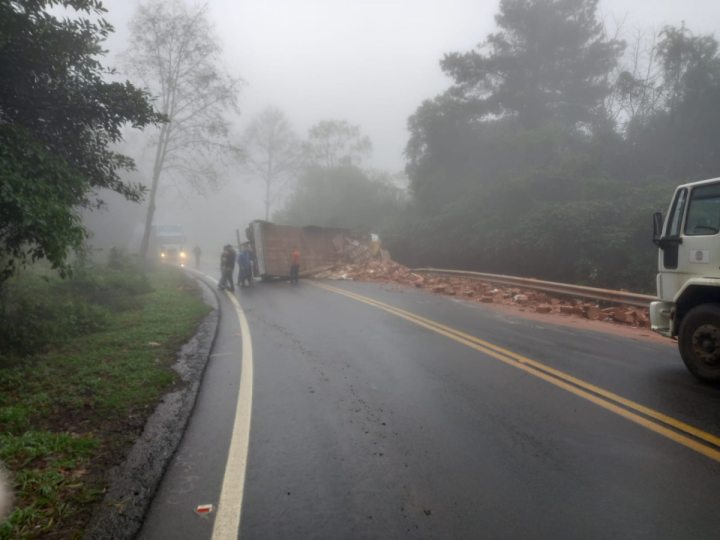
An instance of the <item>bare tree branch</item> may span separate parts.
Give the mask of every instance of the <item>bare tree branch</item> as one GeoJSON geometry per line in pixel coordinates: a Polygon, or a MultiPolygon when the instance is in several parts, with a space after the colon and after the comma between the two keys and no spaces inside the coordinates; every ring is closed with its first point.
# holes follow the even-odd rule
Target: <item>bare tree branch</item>
{"type": "Polygon", "coordinates": [[[341,165],[360,164],[363,159],[369,155],[372,148],[370,139],[361,133],[359,126],[353,125],[343,120],[320,121],[309,130],[308,139],[303,145],[306,160],[311,164],[327,168],[331,168],[341,165]]]}
{"type": "Polygon", "coordinates": [[[265,220],[269,219],[271,204],[283,194],[289,182],[293,179],[301,161],[300,144],[284,114],[280,110],[273,108],[268,108],[255,118],[245,131],[243,141],[247,153],[244,165],[245,172],[250,176],[261,180],[265,186],[265,220]]]}
{"type": "Polygon", "coordinates": [[[141,252],[146,257],[159,182],[164,171],[174,171],[173,178],[184,178],[197,190],[204,190],[203,184],[215,185],[220,176],[217,166],[226,155],[237,156],[240,150],[228,141],[229,132],[228,111],[237,111],[237,95],[241,80],[225,74],[220,66],[221,47],[207,18],[207,7],[189,8],[180,0],[151,0],[140,5],[131,24],[132,44],[123,56],[127,72],[143,81],[145,85],[158,99],[160,110],[168,119],[168,123],[163,125],[157,137],[151,189],[141,252]]]}

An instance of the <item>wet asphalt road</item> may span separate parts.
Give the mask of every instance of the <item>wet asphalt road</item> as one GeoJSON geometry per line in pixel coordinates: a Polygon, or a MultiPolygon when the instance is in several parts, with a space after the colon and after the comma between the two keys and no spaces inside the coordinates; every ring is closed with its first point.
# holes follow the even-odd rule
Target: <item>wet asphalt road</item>
{"type": "MultiPolygon", "coordinates": [[[[295,288],[286,283],[261,284],[236,293],[249,321],[254,353],[253,409],[240,538],[717,538],[720,533],[720,463],[560,388],[469,347],[364,303],[303,282],[295,288]]],[[[720,435],[720,389],[696,382],[685,370],[673,346],[518,318],[479,305],[415,290],[366,283],[332,282],[332,286],[355,292],[442,323],[538,361],[716,435],[720,435]]],[[[140,538],[211,538],[214,515],[196,516],[195,505],[219,502],[240,374],[240,338],[237,319],[227,298],[222,298],[220,332],[187,433],[154,501],[140,538]]]]}

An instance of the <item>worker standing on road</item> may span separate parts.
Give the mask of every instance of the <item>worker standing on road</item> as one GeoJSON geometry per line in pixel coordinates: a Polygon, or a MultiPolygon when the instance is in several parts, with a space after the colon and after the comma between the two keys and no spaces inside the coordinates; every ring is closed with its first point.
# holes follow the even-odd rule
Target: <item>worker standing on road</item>
{"type": "Polygon", "coordinates": [[[300,254],[300,252],[296,245],[293,250],[291,254],[290,279],[291,284],[298,284],[299,280],[300,254]]]}
{"type": "Polygon", "coordinates": [[[251,276],[254,276],[259,274],[257,262],[257,258],[252,248],[248,247],[248,254],[250,262],[251,268],[251,276]]]}
{"type": "Polygon", "coordinates": [[[244,247],[238,256],[238,263],[239,267],[238,276],[238,286],[246,286],[245,284],[246,280],[248,287],[252,285],[252,270],[250,253],[247,247],[244,247]]]}
{"type": "Polygon", "coordinates": [[[227,289],[234,293],[233,275],[236,254],[232,246],[228,244],[224,248],[221,257],[221,278],[218,287],[220,290],[227,289]]]}
{"type": "Polygon", "coordinates": [[[196,268],[199,269],[200,261],[200,259],[202,251],[199,245],[196,245],[193,249],[194,257],[195,255],[196,264],[196,268]]]}

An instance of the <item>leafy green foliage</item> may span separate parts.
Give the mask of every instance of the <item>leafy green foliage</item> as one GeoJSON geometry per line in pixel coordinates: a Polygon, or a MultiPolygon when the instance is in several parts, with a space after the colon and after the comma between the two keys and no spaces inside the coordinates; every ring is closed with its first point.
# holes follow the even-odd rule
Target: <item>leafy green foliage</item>
{"type": "Polygon", "coordinates": [[[621,42],[606,38],[603,25],[596,18],[597,0],[502,0],[496,20],[500,31],[489,36],[483,46],[470,52],[446,54],[441,63],[443,71],[454,79],[455,85],[447,92],[453,97],[471,103],[477,115],[515,115],[523,127],[532,128],[550,121],[574,127],[577,123],[593,123],[601,116],[603,99],[610,91],[608,76],[624,46],[621,42]]]}
{"type": "MultiPolygon", "coordinates": [[[[157,401],[177,380],[177,375],[170,367],[180,346],[195,332],[197,324],[210,310],[198,297],[196,288],[177,269],[164,268],[148,275],[144,290],[149,292],[135,296],[141,300],[131,308],[120,311],[107,310],[108,324],[102,329],[54,342],[47,352],[23,358],[0,358],[0,458],[10,469],[16,495],[14,510],[0,528],[0,539],[59,537],[76,538],[82,535],[95,504],[101,500],[107,482],[106,469],[120,463],[136,438],[157,401]]],[[[51,304],[62,301],[70,281],[49,283],[39,280],[22,286],[31,286],[51,304]]]]}
{"type": "Polygon", "coordinates": [[[19,264],[45,257],[57,268],[65,271],[67,250],[79,247],[84,233],[75,211],[76,207],[98,204],[90,199],[94,190],[107,187],[137,202],[143,195],[143,187],[122,181],[117,171],[133,167],[132,159],[112,151],[111,146],[120,140],[122,126],[142,127],[162,120],[153,110],[145,93],[126,82],[109,82],[104,79],[110,73],[97,58],[103,53],[101,43],[113,29],[101,16],[104,11],[101,1],[87,0],[19,2],[11,0],[1,0],[0,5],[0,208],[0,283],[9,277],[19,264]],[[78,17],[58,18],[46,9],[60,3],[77,11],[78,17]]]}
{"type": "Polygon", "coordinates": [[[98,496],[99,490],[94,486],[86,486],[68,471],[88,466],[89,459],[97,448],[99,441],[91,436],[80,437],[67,433],[55,433],[47,431],[26,431],[21,433],[6,432],[0,435],[0,459],[16,471],[14,480],[20,495],[18,503],[21,507],[13,512],[4,523],[0,524],[0,539],[21,538],[37,538],[57,531],[57,527],[71,516],[73,506],[89,502],[98,496]]]}
{"type": "Polygon", "coordinates": [[[411,135],[406,152],[414,202],[390,238],[393,255],[406,264],[464,268],[611,287],[653,291],[657,252],[651,241],[651,212],[665,209],[676,183],[715,176],[720,168],[720,115],[720,62],[717,41],[710,36],[695,36],[684,28],[665,28],[652,56],[661,67],[658,77],[643,81],[635,80],[629,69],[615,70],[623,44],[607,38],[596,16],[597,0],[502,0],[497,18],[499,29],[476,51],[446,55],[441,67],[455,82],[447,92],[422,104],[408,122],[411,135]],[[616,126],[604,106],[612,90],[624,114],[633,113],[616,126]],[[617,72],[617,84],[610,79],[617,72]]]}
{"type": "Polygon", "coordinates": [[[138,296],[151,292],[147,276],[135,268],[120,270],[96,268],[79,268],[71,278],[63,281],[53,277],[48,278],[29,272],[9,280],[0,293],[0,341],[3,345],[3,355],[26,355],[43,350],[52,344],[56,345],[78,336],[106,328],[109,323],[111,313],[131,309],[138,306],[138,296]]]}
{"type": "Polygon", "coordinates": [[[64,261],[67,248],[79,249],[86,236],[78,215],[73,208],[90,186],[90,180],[75,171],[61,158],[51,153],[25,129],[17,126],[0,124],[0,237],[0,282],[4,281],[15,271],[17,263],[26,259],[35,260],[46,257],[55,268],[65,271],[64,261]]]}

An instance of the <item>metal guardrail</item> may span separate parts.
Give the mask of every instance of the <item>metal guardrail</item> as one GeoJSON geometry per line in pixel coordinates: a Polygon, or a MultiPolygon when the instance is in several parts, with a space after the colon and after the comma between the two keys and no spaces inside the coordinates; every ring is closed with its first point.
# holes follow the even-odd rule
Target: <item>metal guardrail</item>
{"type": "Polygon", "coordinates": [[[447,276],[464,277],[473,278],[491,283],[507,285],[526,288],[563,295],[590,299],[612,303],[646,308],[650,302],[658,299],[653,296],[621,291],[611,290],[539,280],[534,279],[467,271],[430,268],[417,268],[412,271],[416,273],[428,273],[447,276]]]}

